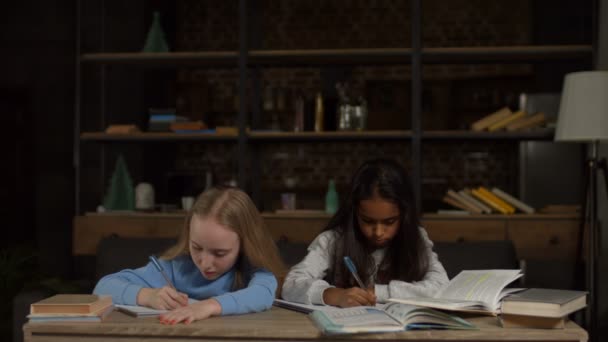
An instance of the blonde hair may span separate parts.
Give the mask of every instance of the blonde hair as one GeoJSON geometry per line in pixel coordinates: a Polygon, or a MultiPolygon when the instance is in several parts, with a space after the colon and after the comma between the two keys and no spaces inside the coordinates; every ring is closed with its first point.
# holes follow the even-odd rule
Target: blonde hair
{"type": "Polygon", "coordinates": [[[236,276],[233,286],[234,290],[245,287],[243,276],[246,266],[249,265],[255,269],[262,268],[272,272],[278,279],[285,274],[285,267],[274,242],[267,230],[259,212],[248,195],[239,189],[233,188],[212,188],[200,194],[187,214],[183,228],[176,244],[170,248],[163,254],[162,259],[173,259],[184,254],[189,255],[190,225],[194,215],[201,219],[211,218],[221,225],[234,231],[240,239],[240,254],[235,265],[236,276]]]}

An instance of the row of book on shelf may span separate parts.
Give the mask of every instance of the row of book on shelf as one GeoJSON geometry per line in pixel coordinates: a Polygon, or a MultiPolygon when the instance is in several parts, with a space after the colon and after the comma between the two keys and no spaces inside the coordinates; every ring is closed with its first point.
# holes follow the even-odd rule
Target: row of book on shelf
{"type": "Polygon", "coordinates": [[[441,201],[453,207],[472,214],[489,214],[493,213],[510,214],[521,212],[528,214],[536,213],[534,208],[508,193],[496,187],[489,189],[482,186],[475,188],[467,188],[457,191],[449,188],[441,201]]]}
{"type": "Polygon", "coordinates": [[[522,131],[541,127],[547,123],[547,118],[544,112],[537,112],[529,115],[525,110],[521,110],[514,112],[508,107],[503,107],[495,112],[485,116],[471,124],[471,129],[474,131],[488,131],[493,132],[502,130],[511,131],[522,131]]]}
{"type": "MultiPolygon", "coordinates": [[[[454,314],[454,312],[463,312],[494,316],[504,328],[528,328],[557,329],[564,328],[570,314],[586,307],[587,292],[582,291],[532,288],[528,289],[507,287],[524,275],[520,270],[464,270],[457,275],[432,298],[415,297],[389,299],[387,303],[367,307],[339,308],[321,305],[307,305],[276,299],[275,306],[306,313],[324,335],[435,329],[473,330],[478,328],[468,321],[454,314]]],[[[140,317],[158,316],[165,311],[135,306],[113,305],[111,297],[88,294],[62,294],[53,296],[32,304],[28,317],[30,322],[66,321],[73,322],[101,322],[116,308],[133,316],[140,317]]]]}

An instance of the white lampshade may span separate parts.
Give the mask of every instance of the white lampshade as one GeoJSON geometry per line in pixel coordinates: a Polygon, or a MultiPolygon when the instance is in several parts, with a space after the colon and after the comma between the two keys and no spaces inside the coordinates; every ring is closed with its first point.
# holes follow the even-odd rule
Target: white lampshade
{"type": "Polygon", "coordinates": [[[602,140],[608,140],[608,71],[587,71],[571,73],[566,75],[563,87],[555,137],[555,141],[577,141],[584,142],[602,140]]]}

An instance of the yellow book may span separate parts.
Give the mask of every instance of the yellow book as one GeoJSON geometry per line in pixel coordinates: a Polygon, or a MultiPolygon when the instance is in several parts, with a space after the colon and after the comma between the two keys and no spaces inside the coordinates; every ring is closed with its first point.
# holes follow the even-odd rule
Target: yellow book
{"type": "Polygon", "coordinates": [[[515,212],[515,207],[505,201],[494,194],[484,187],[481,186],[477,188],[482,194],[490,198],[495,202],[497,203],[507,211],[507,213],[511,213],[510,214],[515,212]]]}
{"type": "Polygon", "coordinates": [[[483,194],[477,189],[472,189],[471,191],[473,195],[486,204],[499,212],[503,214],[508,214],[508,211],[490,198],[489,198],[483,194]]]}
{"type": "Polygon", "coordinates": [[[517,120],[526,116],[526,112],[524,111],[518,111],[504,118],[499,121],[494,123],[488,127],[488,131],[496,131],[506,127],[509,124],[517,120]]]}
{"type": "Polygon", "coordinates": [[[506,128],[507,131],[512,131],[521,130],[534,127],[540,126],[546,122],[546,118],[544,112],[539,112],[529,116],[525,116],[507,125],[506,128]]]}
{"type": "Polygon", "coordinates": [[[501,120],[510,116],[513,112],[507,107],[503,107],[503,108],[478,120],[471,125],[471,129],[475,131],[481,131],[485,129],[491,125],[501,120]]]}

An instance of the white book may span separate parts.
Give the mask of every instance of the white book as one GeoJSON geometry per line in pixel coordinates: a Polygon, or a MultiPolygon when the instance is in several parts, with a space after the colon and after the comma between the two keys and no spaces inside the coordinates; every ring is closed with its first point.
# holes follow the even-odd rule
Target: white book
{"type": "Polygon", "coordinates": [[[499,314],[501,302],[504,297],[512,293],[523,290],[516,288],[506,288],[507,285],[519,278],[523,275],[521,270],[466,270],[461,272],[442,288],[436,296],[431,298],[419,298],[421,297],[399,299],[395,298],[389,298],[389,302],[395,302],[425,307],[454,311],[471,312],[495,315],[499,314]]]}
{"type": "Polygon", "coordinates": [[[451,197],[464,205],[468,210],[469,211],[476,214],[480,214],[484,211],[483,210],[477,206],[472,204],[468,201],[462,196],[458,193],[451,189],[448,189],[447,194],[451,197]]]}
{"type": "Polygon", "coordinates": [[[509,203],[523,212],[527,213],[528,214],[533,214],[535,211],[535,209],[519,200],[507,193],[495,187],[491,189],[492,193],[493,193],[500,198],[508,203],[509,203]]]}

